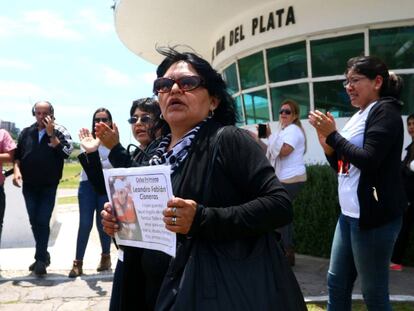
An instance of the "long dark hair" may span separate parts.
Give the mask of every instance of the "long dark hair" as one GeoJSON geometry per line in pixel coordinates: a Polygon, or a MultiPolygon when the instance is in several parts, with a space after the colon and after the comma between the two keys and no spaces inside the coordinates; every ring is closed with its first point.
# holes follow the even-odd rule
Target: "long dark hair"
{"type": "Polygon", "coordinates": [[[348,60],[347,65],[345,72],[345,75],[352,70],[356,72],[365,76],[371,80],[375,79],[378,75],[383,78],[383,82],[379,93],[380,97],[391,96],[399,100],[403,86],[403,81],[401,77],[393,73],[390,73],[386,65],[380,58],[373,56],[358,56],[348,60]]]}
{"type": "Polygon", "coordinates": [[[148,129],[148,134],[153,141],[156,137],[156,133],[161,129],[161,135],[164,136],[170,132],[168,124],[162,119],[160,119],[161,110],[158,102],[155,98],[149,97],[141,98],[133,101],[132,105],[130,109],[130,116],[132,117],[136,109],[138,109],[142,111],[150,114],[154,121],[153,125],[148,129]]]}
{"type": "Polygon", "coordinates": [[[183,61],[191,65],[204,81],[203,85],[207,90],[210,96],[216,97],[219,101],[219,106],[215,109],[213,119],[225,125],[234,125],[237,121],[235,105],[235,102],[231,95],[228,93],[226,85],[222,77],[208,62],[198,55],[192,52],[180,52],[175,49],[178,47],[157,47],[157,51],[162,55],[166,57],[165,58],[158,67],[156,72],[158,77],[162,77],[171,66],[176,62],[183,61]]]}
{"type": "Polygon", "coordinates": [[[105,108],[101,107],[102,108],[98,108],[94,113],[92,119],[92,135],[95,139],[96,138],[95,129],[95,124],[94,120],[96,116],[97,113],[101,112],[105,112],[108,116],[108,118],[110,123],[110,127],[112,130],[113,126],[112,116],[109,110],[105,108]]]}

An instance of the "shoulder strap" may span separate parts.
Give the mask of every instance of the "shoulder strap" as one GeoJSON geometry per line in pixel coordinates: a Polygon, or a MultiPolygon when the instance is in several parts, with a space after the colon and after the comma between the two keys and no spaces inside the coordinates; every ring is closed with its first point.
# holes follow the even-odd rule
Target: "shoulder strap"
{"type": "Polygon", "coordinates": [[[210,159],[209,160],[207,172],[207,176],[204,183],[203,196],[203,202],[207,202],[210,192],[210,185],[211,181],[212,173],[214,169],[214,165],[216,160],[219,147],[220,138],[222,137],[222,133],[225,128],[226,127],[220,127],[217,132],[211,143],[213,146],[212,154],[210,159]]]}

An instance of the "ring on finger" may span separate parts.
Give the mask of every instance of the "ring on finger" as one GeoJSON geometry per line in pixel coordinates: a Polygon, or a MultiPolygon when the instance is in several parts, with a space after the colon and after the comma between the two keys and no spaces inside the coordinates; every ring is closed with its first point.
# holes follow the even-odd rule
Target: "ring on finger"
{"type": "Polygon", "coordinates": [[[318,121],[317,124],[319,127],[321,124],[321,122],[318,121]]]}
{"type": "Polygon", "coordinates": [[[173,225],[175,226],[176,224],[176,220],[177,220],[176,216],[174,216],[171,218],[172,224],[173,225]]]}
{"type": "Polygon", "coordinates": [[[174,216],[176,216],[177,207],[176,209],[176,207],[172,207],[171,210],[174,216]]]}

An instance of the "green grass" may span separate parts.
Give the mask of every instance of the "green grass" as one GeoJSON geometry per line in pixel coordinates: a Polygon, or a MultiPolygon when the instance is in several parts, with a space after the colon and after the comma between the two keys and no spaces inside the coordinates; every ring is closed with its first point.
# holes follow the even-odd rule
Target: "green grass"
{"type": "MultiPolygon", "coordinates": [[[[414,303],[407,303],[394,302],[392,305],[394,311],[409,311],[414,310],[414,303]]],[[[308,311],[318,311],[327,310],[326,303],[308,303],[307,305],[308,311]]],[[[354,301],[352,306],[352,310],[355,311],[365,311],[367,310],[363,302],[358,301],[354,301]]]]}
{"type": "Polygon", "coordinates": [[[71,196],[69,197],[62,197],[57,199],[57,203],[58,205],[69,204],[78,204],[78,197],[76,196],[71,196]]]}
{"type": "Polygon", "coordinates": [[[81,170],[81,165],[77,162],[74,162],[70,163],[65,163],[63,171],[63,175],[59,185],[59,188],[68,188],[73,189],[78,188],[79,184],[79,178],[81,170]]]}

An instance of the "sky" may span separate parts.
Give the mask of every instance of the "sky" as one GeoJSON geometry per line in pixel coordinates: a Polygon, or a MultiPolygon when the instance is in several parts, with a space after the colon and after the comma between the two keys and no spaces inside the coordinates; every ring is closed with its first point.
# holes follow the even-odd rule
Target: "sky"
{"type": "Polygon", "coordinates": [[[66,127],[71,134],[74,141],[79,142],[78,133],[81,127],[91,128],[93,112],[101,106],[109,109],[120,130],[121,140],[124,145],[134,141],[128,122],[129,110],[134,99],[152,95],[152,83],[155,78],[156,66],[145,61],[134,54],[121,42],[116,33],[111,0],[18,0],[5,2],[0,13],[0,120],[14,122],[20,130],[32,124],[35,120],[31,113],[31,108],[36,101],[47,100],[54,105],[56,122],[66,127]]]}

